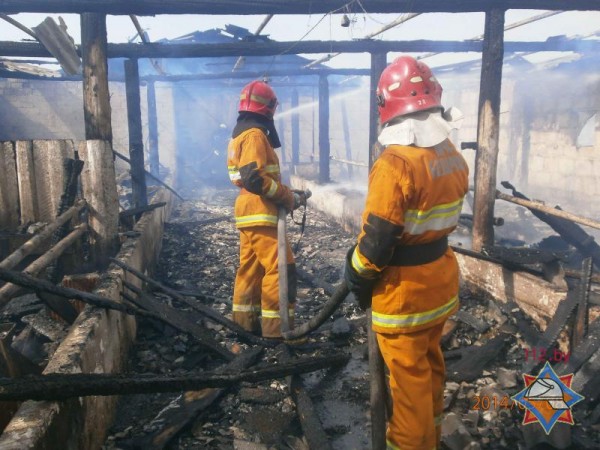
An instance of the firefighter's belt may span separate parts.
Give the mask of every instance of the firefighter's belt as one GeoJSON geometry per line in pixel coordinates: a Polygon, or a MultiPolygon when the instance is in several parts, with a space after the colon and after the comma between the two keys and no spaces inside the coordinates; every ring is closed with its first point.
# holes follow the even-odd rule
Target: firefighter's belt
{"type": "Polygon", "coordinates": [[[422,265],[433,262],[445,254],[448,247],[448,240],[446,235],[443,238],[424,244],[401,246],[397,246],[394,251],[394,253],[388,265],[393,266],[415,266],[422,265]]]}

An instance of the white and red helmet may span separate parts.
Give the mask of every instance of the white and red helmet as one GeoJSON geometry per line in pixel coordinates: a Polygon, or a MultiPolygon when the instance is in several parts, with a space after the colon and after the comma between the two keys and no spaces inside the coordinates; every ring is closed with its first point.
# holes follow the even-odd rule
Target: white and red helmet
{"type": "Polygon", "coordinates": [[[402,56],[397,58],[385,68],[381,75],[377,88],[377,101],[381,125],[385,124],[397,117],[420,111],[438,108],[442,108],[441,102],[442,88],[427,65],[409,56],[402,56]]]}
{"type": "Polygon", "coordinates": [[[243,88],[240,95],[240,101],[238,111],[241,112],[245,111],[252,112],[263,115],[269,118],[273,118],[278,102],[274,91],[268,84],[262,81],[252,81],[243,88]]]}

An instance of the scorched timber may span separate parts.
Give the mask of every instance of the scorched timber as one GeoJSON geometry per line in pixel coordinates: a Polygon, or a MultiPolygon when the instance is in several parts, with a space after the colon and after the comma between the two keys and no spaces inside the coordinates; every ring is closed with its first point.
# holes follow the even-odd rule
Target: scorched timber
{"type": "MultiPolygon", "coordinates": [[[[132,267],[116,259],[110,260],[120,267],[126,270],[145,282],[176,300],[181,302],[191,307],[202,314],[206,317],[222,325],[235,333],[241,338],[247,342],[272,347],[278,344],[274,341],[270,341],[260,338],[245,330],[239,325],[208,306],[202,305],[196,302],[192,302],[174,290],[165,286],[161,283],[149,277],[132,267]]],[[[140,294],[139,288],[136,293],[140,294]]]]}
{"type": "MultiPolygon", "coordinates": [[[[251,1],[229,0],[221,0],[217,2],[213,0],[104,0],[0,0],[0,11],[7,13],[32,12],[49,13],[76,13],[91,12],[115,15],[135,14],[140,16],[162,14],[199,14],[210,15],[233,14],[246,15],[279,14],[322,14],[342,11],[348,4],[348,0],[324,0],[317,2],[310,0],[257,0],[251,1]]],[[[370,13],[467,12],[483,12],[493,7],[500,9],[532,9],[555,10],[599,10],[600,5],[597,0],[465,0],[458,2],[449,2],[445,0],[398,1],[386,0],[362,0],[361,6],[370,13]]]]}
{"type": "Polygon", "coordinates": [[[283,364],[261,369],[234,371],[230,373],[207,372],[185,375],[171,375],[159,376],[152,374],[52,374],[40,376],[30,376],[19,379],[0,379],[0,401],[15,400],[64,400],[69,398],[87,396],[105,396],[198,390],[206,388],[224,388],[246,382],[258,382],[285,377],[289,375],[307,373],[324,369],[340,367],[346,364],[351,356],[344,354],[335,354],[321,357],[305,357],[283,364]]]}
{"type": "MultiPolygon", "coordinates": [[[[202,57],[269,56],[288,54],[314,54],[332,52],[348,53],[427,52],[482,52],[482,41],[436,41],[424,40],[402,41],[358,40],[350,41],[253,42],[246,42],[207,44],[202,43],[182,44],[171,44],[151,43],[142,45],[136,44],[107,44],[107,58],[179,58],[202,57]]],[[[525,52],[558,51],[591,52],[598,51],[600,43],[594,41],[576,40],[556,40],[558,41],[528,42],[505,42],[504,49],[505,53],[525,52]]],[[[53,56],[41,44],[24,42],[0,41],[0,55],[7,57],[49,57],[53,56]]]]}
{"type": "Polygon", "coordinates": [[[70,208],[61,215],[53,222],[45,227],[40,233],[34,236],[2,261],[0,264],[0,268],[7,269],[12,269],[27,256],[37,249],[42,244],[53,235],[54,232],[70,220],[85,207],[86,203],[83,199],[74,206],[70,208]]]}
{"type": "Polygon", "coordinates": [[[92,293],[85,292],[70,288],[57,286],[47,281],[37,279],[24,273],[0,269],[0,279],[4,280],[23,287],[30,288],[36,292],[48,292],[69,299],[75,299],[92,305],[97,307],[115,310],[128,314],[140,316],[158,320],[195,337],[201,345],[224,357],[227,360],[232,360],[234,355],[214,340],[210,334],[199,327],[194,329],[185,326],[170,317],[155,312],[143,310],[127,304],[114,301],[92,293]]]}
{"type": "MultiPolygon", "coordinates": [[[[226,388],[208,388],[198,391],[185,392],[173,399],[152,421],[149,425],[152,429],[154,424],[158,425],[159,429],[144,437],[132,440],[133,445],[137,448],[148,450],[159,450],[165,448],[171,441],[190,421],[195,420],[202,411],[208,408],[226,392],[226,388]]],[[[241,354],[223,368],[223,372],[233,372],[246,369],[254,364],[262,352],[262,348],[256,347],[241,354]]],[[[222,371],[218,368],[217,372],[222,371]]]]}

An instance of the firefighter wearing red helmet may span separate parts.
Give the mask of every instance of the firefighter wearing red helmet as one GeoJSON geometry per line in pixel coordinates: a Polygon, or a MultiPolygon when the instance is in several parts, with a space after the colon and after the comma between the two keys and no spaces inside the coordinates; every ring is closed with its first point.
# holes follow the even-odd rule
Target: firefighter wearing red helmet
{"type": "MultiPolygon", "coordinates": [[[[236,225],[240,232],[240,262],[235,281],[233,301],[233,320],[247,330],[271,338],[281,337],[281,324],[279,308],[279,298],[277,244],[277,230],[278,206],[291,210],[297,208],[305,201],[300,194],[293,191],[281,182],[279,161],[274,149],[281,146],[273,119],[277,104],[275,92],[266,82],[254,81],[244,87],[240,95],[238,118],[228,148],[228,168],[230,180],[241,189],[234,208],[236,225]]],[[[296,279],[293,255],[288,243],[288,271],[290,310],[290,324],[293,324],[293,313],[296,290],[296,279]]]]}
{"type": "Polygon", "coordinates": [[[443,109],[441,101],[442,88],[427,66],[411,57],[403,56],[393,61],[382,73],[376,91],[381,126],[378,141],[383,150],[370,171],[367,197],[357,244],[348,253],[345,271],[346,282],[363,309],[372,307],[372,326],[390,374],[390,388],[393,401],[393,413],[388,422],[387,449],[420,450],[440,448],[440,432],[445,376],[444,360],[440,342],[444,322],[458,309],[458,264],[447,238],[457,225],[464,197],[468,189],[468,168],[466,162],[448,138],[450,131],[458,127],[462,116],[455,108],[443,109]]]}

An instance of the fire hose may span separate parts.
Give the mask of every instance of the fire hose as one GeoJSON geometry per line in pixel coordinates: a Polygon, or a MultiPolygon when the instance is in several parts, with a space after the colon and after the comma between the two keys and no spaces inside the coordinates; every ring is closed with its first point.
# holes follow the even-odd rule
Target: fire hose
{"type": "Polygon", "coordinates": [[[284,339],[291,340],[300,338],[310,333],[320,327],[336,310],[349,294],[349,289],[344,281],[336,290],[320,311],[308,321],[293,330],[282,332],[284,339]]]}
{"type": "MultiPolygon", "coordinates": [[[[284,208],[279,208],[278,213],[277,233],[278,237],[278,263],[279,285],[279,304],[281,327],[282,335],[290,330],[289,315],[289,307],[288,276],[287,261],[288,257],[287,250],[286,221],[288,211],[284,208]]],[[[305,207],[306,201],[312,194],[310,190],[306,190],[301,193],[305,207]]]]}
{"type": "MultiPolygon", "coordinates": [[[[285,340],[294,340],[305,336],[320,327],[337,309],[349,294],[349,290],[346,283],[342,283],[336,290],[320,311],[307,322],[298,327],[291,330],[289,324],[289,308],[287,266],[286,216],[288,215],[285,209],[280,209],[278,216],[278,259],[279,281],[279,300],[282,334],[285,340]]],[[[304,193],[305,199],[308,199],[312,194],[308,189],[304,193]]]]}

